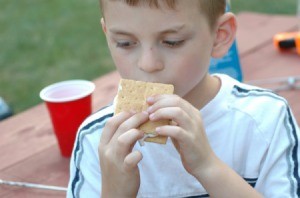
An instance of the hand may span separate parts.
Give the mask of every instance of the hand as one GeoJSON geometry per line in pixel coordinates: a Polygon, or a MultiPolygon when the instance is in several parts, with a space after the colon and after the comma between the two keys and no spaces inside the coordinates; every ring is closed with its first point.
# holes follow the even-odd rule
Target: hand
{"type": "Polygon", "coordinates": [[[149,97],[147,101],[150,106],[148,109],[149,117],[152,121],[163,119],[167,119],[171,120],[173,124],[166,126],[159,127],[156,132],[161,135],[163,135],[171,137],[176,148],[180,154],[183,165],[188,172],[196,177],[198,176],[208,168],[209,168],[214,161],[215,156],[208,142],[205,131],[200,114],[199,110],[183,99],[178,96],[174,95],[156,95],[158,96],[149,97]]]}
{"type": "Polygon", "coordinates": [[[206,190],[211,197],[246,197],[263,197],[234,171],[224,163],[215,155],[210,146],[206,136],[199,110],[195,108],[189,103],[183,99],[175,95],[159,95],[148,98],[148,104],[151,105],[148,110],[150,120],[169,119],[172,121],[172,125],[159,127],[156,132],[161,135],[165,135],[171,137],[176,148],[180,154],[183,165],[187,171],[197,179],[206,190]]]}
{"type": "Polygon", "coordinates": [[[138,168],[138,164],[142,158],[142,154],[138,151],[132,151],[134,144],[144,135],[142,131],[137,130],[138,126],[147,121],[149,115],[146,113],[130,113],[122,112],[108,120],[103,130],[103,131],[98,150],[99,154],[102,177],[102,197],[136,197],[140,183],[140,177],[138,168]]]}

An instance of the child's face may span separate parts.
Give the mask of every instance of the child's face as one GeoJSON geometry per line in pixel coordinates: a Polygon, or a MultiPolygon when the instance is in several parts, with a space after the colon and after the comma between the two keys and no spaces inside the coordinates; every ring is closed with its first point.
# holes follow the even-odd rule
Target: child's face
{"type": "Polygon", "coordinates": [[[209,62],[214,40],[214,35],[211,31],[205,18],[200,12],[197,0],[191,0],[187,1],[178,1],[175,11],[164,6],[159,9],[146,6],[131,7],[120,1],[106,1],[104,10],[105,14],[105,21],[102,21],[103,28],[106,33],[108,45],[113,59],[121,77],[131,79],[138,80],[173,84],[175,87],[175,93],[183,97],[199,84],[202,79],[207,73],[209,62]]]}

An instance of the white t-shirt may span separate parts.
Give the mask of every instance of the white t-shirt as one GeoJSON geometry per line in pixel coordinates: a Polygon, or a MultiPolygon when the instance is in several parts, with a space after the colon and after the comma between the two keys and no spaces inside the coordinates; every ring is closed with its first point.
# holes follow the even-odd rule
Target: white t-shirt
{"type": "MultiPolygon", "coordinates": [[[[293,197],[300,197],[299,160],[299,136],[299,128],[285,99],[267,90],[243,84],[225,75],[217,74],[223,84],[216,97],[200,110],[210,145],[218,157],[234,170],[251,185],[266,197],[274,198],[293,197]]],[[[139,165],[141,181],[138,197],[156,198],[163,197],[208,197],[207,192],[195,178],[187,173],[182,164],[179,155],[169,139],[166,145],[147,143],[143,148],[136,144],[134,148],[142,152],[143,158],[139,165]]],[[[98,153],[98,145],[105,122],[113,115],[113,104],[102,109],[85,120],[78,133],[70,164],[70,178],[67,197],[101,197],[101,174],[98,153]]]]}

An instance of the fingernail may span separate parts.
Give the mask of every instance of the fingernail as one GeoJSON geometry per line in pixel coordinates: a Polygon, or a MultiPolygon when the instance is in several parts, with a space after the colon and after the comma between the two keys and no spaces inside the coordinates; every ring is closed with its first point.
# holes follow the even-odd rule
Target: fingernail
{"type": "Polygon", "coordinates": [[[156,117],[155,116],[154,114],[150,114],[149,119],[152,120],[156,117]]]}
{"type": "Polygon", "coordinates": [[[151,105],[149,108],[148,106],[147,112],[151,113],[153,108],[151,105]]]}
{"type": "Polygon", "coordinates": [[[155,132],[159,133],[161,131],[161,127],[157,127],[155,130],[155,132]]]}
{"type": "Polygon", "coordinates": [[[147,102],[151,103],[152,102],[154,101],[154,97],[151,96],[147,98],[147,102]]]}
{"type": "Polygon", "coordinates": [[[135,110],[130,110],[130,113],[133,115],[137,113],[135,110]]]}
{"type": "Polygon", "coordinates": [[[143,114],[148,115],[150,114],[146,111],[142,111],[143,114]]]}

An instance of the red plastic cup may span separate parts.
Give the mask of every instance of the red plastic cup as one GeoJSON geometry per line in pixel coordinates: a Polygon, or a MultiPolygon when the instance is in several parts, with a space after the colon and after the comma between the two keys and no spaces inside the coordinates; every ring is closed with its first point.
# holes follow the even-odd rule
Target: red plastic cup
{"type": "Polygon", "coordinates": [[[40,97],[45,101],[48,111],[50,115],[54,131],[59,145],[60,151],[62,156],[66,157],[70,157],[72,152],[75,139],[77,131],[80,125],[86,117],[90,115],[92,111],[92,94],[95,88],[95,86],[92,82],[84,80],[69,80],[67,81],[59,82],[48,86],[41,90],[40,97]]]}

